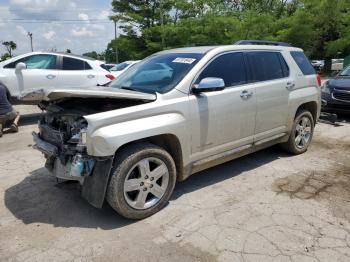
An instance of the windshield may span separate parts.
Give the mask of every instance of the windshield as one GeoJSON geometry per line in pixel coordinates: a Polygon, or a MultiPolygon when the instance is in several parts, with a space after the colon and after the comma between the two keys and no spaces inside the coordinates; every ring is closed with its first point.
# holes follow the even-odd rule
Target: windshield
{"type": "Polygon", "coordinates": [[[110,84],[111,87],[129,89],[144,92],[152,93],[156,92],[161,93],[165,93],[173,89],[185,76],[203,56],[203,54],[185,53],[169,53],[165,54],[154,55],[133,66],[118,78],[110,84]]]}
{"type": "Polygon", "coordinates": [[[340,76],[350,76],[350,66],[349,66],[343,70],[340,74],[340,76]]]}

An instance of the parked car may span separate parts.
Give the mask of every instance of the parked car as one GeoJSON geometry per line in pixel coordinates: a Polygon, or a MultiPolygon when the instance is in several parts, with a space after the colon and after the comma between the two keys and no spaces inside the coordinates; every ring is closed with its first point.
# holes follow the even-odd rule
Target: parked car
{"type": "Polygon", "coordinates": [[[302,50],[283,43],[268,42],[254,41],[241,41],[234,45],[225,46],[193,47],[163,51],[147,58],[134,66],[102,90],[94,88],[82,90],[51,90],[43,93],[41,106],[46,110],[39,123],[39,134],[33,133],[35,148],[44,153],[47,161],[45,166],[57,177],[68,180],[78,180],[82,186],[82,196],[95,207],[101,208],[105,199],[122,216],[133,219],[141,219],[156,213],[166,205],[173,191],[176,181],[183,181],[192,174],[230,160],[279,143],[291,154],[300,154],[306,151],[311,142],[315,125],[319,117],[321,104],[320,79],[302,50]],[[171,69],[171,75],[161,79],[150,71],[157,72],[159,64],[171,69]],[[142,82],[140,75],[155,76],[144,78],[142,82]]]}
{"type": "Polygon", "coordinates": [[[312,60],[311,63],[315,70],[317,71],[321,71],[324,67],[325,63],[324,60],[312,60]]]}
{"type": "Polygon", "coordinates": [[[330,80],[326,81],[322,87],[322,99],[324,102],[323,111],[334,112],[350,112],[350,66],[348,66],[336,76],[330,80]]]}
{"type": "Polygon", "coordinates": [[[126,61],[117,65],[116,65],[110,69],[110,72],[114,75],[112,76],[117,77],[119,76],[127,70],[132,66],[140,61],[138,60],[136,61],[126,61]]]}
{"type": "Polygon", "coordinates": [[[101,67],[109,71],[111,70],[109,69],[111,69],[117,65],[118,64],[105,64],[107,63],[103,64],[102,63],[101,67]]]}
{"type": "Polygon", "coordinates": [[[0,80],[6,87],[14,100],[18,100],[22,94],[29,90],[43,88],[81,88],[91,86],[103,85],[113,80],[114,76],[103,68],[101,66],[103,62],[85,57],[62,53],[40,52],[33,52],[24,55],[18,56],[0,63],[0,80]]]}
{"type": "Polygon", "coordinates": [[[332,63],[331,68],[332,71],[338,71],[338,72],[342,70],[343,70],[344,60],[345,59],[332,59],[332,63]]]}

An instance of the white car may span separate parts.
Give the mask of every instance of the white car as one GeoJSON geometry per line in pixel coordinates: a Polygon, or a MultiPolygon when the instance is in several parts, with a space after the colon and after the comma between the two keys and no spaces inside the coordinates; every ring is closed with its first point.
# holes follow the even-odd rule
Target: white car
{"type": "Polygon", "coordinates": [[[103,62],[86,57],[78,56],[70,54],[45,52],[34,52],[15,57],[0,63],[0,82],[5,85],[14,101],[20,103],[20,97],[29,90],[59,88],[81,88],[107,84],[107,83],[115,79],[113,75],[102,67],[103,62]]]}
{"type": "Polygon", "coordinates": [[[141,61],[139,60],[135,61],[126,61],[116,65],[108,70],[111,72],[109,73],[113,74],[114,77],[118,77],[119,76],[127,70],[132,66],[137,63],[141,61]]]}

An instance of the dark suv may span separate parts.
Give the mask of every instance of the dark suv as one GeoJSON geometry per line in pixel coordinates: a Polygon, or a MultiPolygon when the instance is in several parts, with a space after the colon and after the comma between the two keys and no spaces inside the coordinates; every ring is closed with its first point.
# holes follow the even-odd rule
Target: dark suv
{"type": "Polygon", "coordinates": [[[323,110],[333,112],[350,112],[350,66],[348,66],[334,78],[329,80],[325,82],[322,88],[322,99],[324,103],[323,110]]]}

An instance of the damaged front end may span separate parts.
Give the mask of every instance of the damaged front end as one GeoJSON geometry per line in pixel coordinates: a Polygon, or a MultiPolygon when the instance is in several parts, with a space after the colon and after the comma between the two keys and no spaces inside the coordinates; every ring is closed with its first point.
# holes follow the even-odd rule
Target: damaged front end
{"type": "Polygon", "coordinates": [[[111,98],[105,97],[101,97],[101,91],[98,96],[80,97],[78,94],[70,97],[57,97],[54,101],[46,100],[42,100],[38,105],[44,112],[39,121],[39,133],[33,132],[34,148],[43,153],[46,159],[45,167],[59,179],[79,181],[82,186],[82,196],[91,204],[96,207],[102,207],[107,187],[114,156],[96,157],[88,155],[86,146],[87,136],[88,124],[84,117],[88,115],[109,111],[132,106],[152,101],[152,99],[140,99],[132,98],[128,99],[115,97],[111,98]]]}
{"type": "Polygon", "coordinates": [[[90,175],[97,160],[87,155],[86,148],[86,133],[87,123],[81,115],[58,112],[59,113],[48,112],[39,120],[39,134],[33,133],[33,137],[35,144],[33,147],[44,153],[46,160],[45,167],[55,174],[57,178],[68,180],[76,180],[83,184],[83,178],[90,175]]]}
{"type": "Polygon", "coordinates": [[[45,167],[57,178],[64,180],[71,180],[78,181],[82,186],[82,195],[89,203],[98,208],[102,207],[107,186],[110,171],[112,166],[113,156],[101,157],[95,157],[87,155],[86,142],[86,137],[87,123],[83,116],[89,112],[76,110],[73,112],[66,107],[62,108],[56,104],[51,104],[45,108],[46,113],[44,113],[39,122],[39,133],[33,132],[34,143],[33,147],[43,153],[46,159],[45,167]]]}

